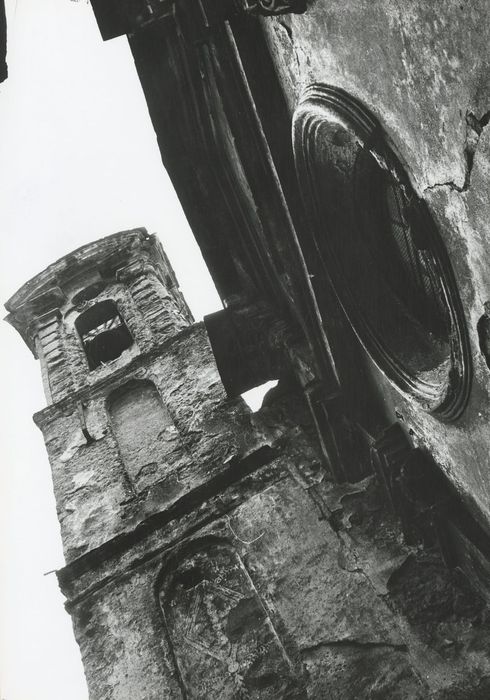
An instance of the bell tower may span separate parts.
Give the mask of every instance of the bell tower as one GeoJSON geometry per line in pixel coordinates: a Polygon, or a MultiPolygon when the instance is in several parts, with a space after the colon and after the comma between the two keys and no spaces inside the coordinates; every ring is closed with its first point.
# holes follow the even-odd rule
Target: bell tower
{"type": "Polygon", "coordinates": [[[53,479],[65,553],[68,560],[78,557],[125,530],[130,505],[150,497],[149,491],[163,482],[174,484],[170,491],[176,495],[176,475],[186,455],[186,448],[178,436],[178,415],[172,416],[166,394],[172,390],[172,379],[163,376],[170,370],[166,361],[156,360],[160,347],[171,344],[173,338],[192,335],[192,316],[181,294],[173,271],[158,240],[142,228],[116,234],[81,248],[53,264],[17,292],[8,303],[9,320],[19,331],[40,363],[48,406],[34,418],[43,431],[53,470],[53,479]]]}
{"type": "MultiPolygon", "coordinates": [[[[283,697],[296,697],[302,686],[301,673],[288,653],[234,542],[257,538],[255,521],[273,496],[265,496],[256,514],[249,513],[240,525],[229,515],[236,505],[278,480],[279,443],[287,432],[277,422],[259,427],[242,399],[229,399],[224,392],[204,324],[194,323],[169,262],[158,240],[142,229],[121,232],[84,246],[59,260],[22,287],[7,303],[8,320],[20,333],[40,363],[47,404],[33,419],[42,431],[49,456],[66,563],[58,575],[81,651],[91,698],[231,698],[257,683],[283,697]]],[[[306,462],[316,458],[311,450],[305,450],[306,462]]]]}

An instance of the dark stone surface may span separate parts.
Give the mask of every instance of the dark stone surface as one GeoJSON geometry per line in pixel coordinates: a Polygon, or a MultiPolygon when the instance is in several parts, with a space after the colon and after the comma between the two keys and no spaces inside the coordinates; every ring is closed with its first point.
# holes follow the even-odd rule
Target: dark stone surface
{"type": "MultiPolygon", "coordinates": [[[[84,266],[84,254],[97,258],[96,243],[79,256],[83,273],[62,284],[59,279],[72,263],[63,259],[17,294],[10,306],[18,324],[40,311],[30,298],[51,283],[54,269],[59,282],[60,309],[43,327],[44,354],[55,333],[56,362],[47,365],[48,383],[53,387],[53,371],[67,371],[54,402],[36,416],[48,449],[67,566],[57,574],[73,620],[92,700],[158,700],[165,698],[282,700],[382,698],[468,698],[484,693],[490,674],[487,609],[466,583],[445,569],[437,552],[405,544],[397,518],[386,510],[386,497],[372,475],[356,483],[332,482],[325,471],[305,398],[296,382],[283,380],[257,413],[251,413],[241,398],[231,399],[225,395],[203,324],[191,324],[183,302],[168,281],[160,282],[153,265],[126,267],[119,280],[94,281],[94,270],[84,266]],[[118,358],[90,372],[83,358],[80,340],[70,331],[81,305],[101,299],[114,299],[136,342],[118,358]]],[[[126,234],[139,247],[143,233],[126,234]]],[[[106,239],[101,246],[102,258],[112,246],[106,239]]]]}
{"type": "MultiPolygon", "coordinates": [[[[419,698],[471,700],[488,695],[490,672],[487,608],[456,571],[447,571],[437,550],[404,541],[398,519],[386,510],[385,499],[373,476],[354,483],[333,483],[324,468],[302,393],[293,381],[285,393],[272,393],[262,410],[252,415],[240,399],[230,401],[223,390],[204,328],[192,321],[175,285],[152,261],[154,250],[145,233],[132,233],[130,247],[96,243],[54,265],[10,302],[16,324],[43,361],[51,405],[36,416],[48,447],[67,563],[59,576],[81,650],[93,700],[208,698],[298,699],[419,698]],[[115,360],[89,373],[74,325],[82,304],[109,298],[115,300],[136,343],[115,360]],[[114,414],[108,409],[108,397],[125,386],[136,388],[135,401],[114,414]],[[37,335],[29,322],[53,306],[37,335]],[[151,402],[140,401],[142,381],[153,383],[151,402]],[[144,260],[132,256],[140,245],[144,260]]],[[[453,4],[440,13],[418,2],[400,8],[389,1],[350,4],[312,2],[305,16],[262,21],[292,113],[303,88],[311,82],[334,82],[364,101],[378,116],[409,167],[415,186],[431,207],[450,251],[471,329],[482,313],[482,301],[490,296],[486,287],[488,136],[482,115],[486,61],[475,67],[464,48],[473,42],[483,48],[487,11],[479,5],[469,9],[463,26],[460,6],[453,4]]],[[[472,495],[474,510],[484,519],[490,508],[487,369],[474,332],[472,340],[476,371],[475,387],[466,415],[452,426],[436,421],[418,403],[400,395],[373,365],[369,370],[388,414],[404,423],[417,445],[428,446],[462,494],[472,495]]],[[[366,459],[369,449],[352,451],[348,459],[366,459]]]]}
{"type": "MultiPolygon", "coordinates": [[[[486,608],[464,583],[446,571],[438,555],[404,545],[395,519],[386,513],[376,485],[369,478],[356,487],[346,485],[342,496],[338,485],[322,481],[321,509],[312,492],[320,484],[312,469],[298,469],[287,453],[243,481],[227,487],[197,509],[134,543],[125,553],[107,559],[72,582],[80,588],[70,604],[93,698],[132,698],[144,688],[145,698],[180,697],[184,686],[189,698],[241,697],[245,689],[255,698],[414,698],[478,698],[490,674],[486,608]],[[336,526],[333,530],[325,516],[330,512],[329,503],[336,514],[336,526]],[[107,571],[97,582],[97,569],[107,571]]],[[[72,584],[64,584],[68,594],[72,584]]]]}
{"type": "Polygon", "coordinates": [[[378,119],[390,142],[399,154],[417,192],[427,202],[448,252],[462,299],[474,365],[474,381],[469,403],[462,417],[453,423],[446,424],[429,415],[420,403],[395,390],[393,386],[367,357],[368,368],[389,421],[401,416],[415,443],[428,449],[487,528],[490,516],[490,483],[489,380],[485,357],[480,351],[477,325],[489,296],[489,206],[488,202],[489,148],[488,113],[489,108],[488,3],[479,1],[470,5],[455,2],[441,7],[418,1],[398,5],[388,0],[323,3],[318,0],[310,3],[306,14],[265,19],[261,22],[288,105],[291,118],[304,90],[313,83],[331,85],[344,89],[364,104],[378,119]]]}

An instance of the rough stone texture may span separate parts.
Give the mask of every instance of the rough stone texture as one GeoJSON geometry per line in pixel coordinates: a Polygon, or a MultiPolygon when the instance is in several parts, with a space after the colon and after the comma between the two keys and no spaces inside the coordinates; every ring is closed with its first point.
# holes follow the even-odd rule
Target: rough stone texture
{"type": "Polygon", "coordinates": [[[144,228],[111,235],[96,244],[88,244],[59,260],[27,283],[5,304],[9,314],[7,320],[17,328],[33,352],[41,361],[48,403],[58,402],[89,386],[97,384],[114,371],[115,366],[99,366],[91,372],[74,323],[82,312],[98,303],[110,300],[115,303],[135,343],[117,359],[117,369],[121,369],[142,353],[147,352],[163,341],[189,326],[193,319],[180,291],[172,268],[155,236],[149,236],[144,228]]]}
{"type": "MultiPolygon", "coordinates": [[[[93,439],[88,444],[82,432],[77,407],[70,401],[48,408],[35,417],[43,431],[53,471],[53,479],[66,556],[70,559],[100,545],[115,535],[130,531],[155,510],[170,506],[221,472],[234,457],[242,456],[271,440],[266,430],[263,435],[253,435],[248,408],[240,401],[227,401],[203,327],[197,324],[166,345],[157,356],[147,357],[124,368],[124,373],[92,391],[89,398],[84,399],[87,430],[93,439]],[[150,443],[145,457],[140,458],[146,472],[144,489],[131,478],[118,446],[106,407],[108,395],[116,388],[133,380],[149,380],[154,384],[173,423],[169,443],[162,452],[159,442],[150,443]]],[[[135,451],[141,445],[141,437],[133,425],[127,425],[127,445],[133,443],[135,451]]]]}
{"type": "MultiPolygon", "coordinates": [[[[52,284],[55,269],[59,289],[55,328],[63,341],[58,367],[69,368],[72,383],[50,398],[53,403],[36,415],[49,455],[67,565],[58,573],[82,655],[92,700],[210,699],[301,700],[376,698],[484,698],[490,679],[487,608],[457,575],[446,570],[437,551],[405,544],[396,518],[387,512],[374,476],[355,483],[335,483],[327,478],[304,396],[295,382],[282,381],[255,414],[239,399],[229,399],[224,392],[203,324],[191,324],[184,302],[167,279],[156,286],[154,271],[161,268],[153,243],[140,231],[105,240],[82,249],[86,252],[61,260],[19,292],[9,304],[14,322],[29,342],[35,343],[38,316],[53,296],[45,287],[52,284]],[[92,300],[115,299],[136,343],[114,360],[89,372],[80,339],[71,331],[89,293],[92,300]],[[147,286],[141,264],[133,255],[150,245],[147,286]],[[114,280],[114,264],[106,260],[117,239],[119,279],[114,280]],[[139,293],[132,294],[136,270],[139,293]],[[94,264],[86,268],[87,253],[94,264]]],[[[53,368],[46,364],[49,386],[53,386],[53,368]]]]}
{"type": "MultiPolygon", "coordinates": [[[[460,582],[452,578],[436,555],[403,546],[396,523],[383,511],[375,485],[366,483],[358,496],[341,498],[348,503],[335,511],[347,525],[334,530],[312,497],[312,486],[298,484],[296,465],[284,456],[205,502],[200,510],[172,522],[135,544],[129,552],[104,563],[111,575],[98,580],[93,571],[82,575],[77,586],[82,585],[70,604],[93,698],[129,699],[144,688],[144,698],[182,697],[182,686],[189,698],[383,698],[477,698],[490,681],[487,626],[484,605],[460,582]],[[386,549],[398,549],[386,574],[387,586],[381,591],[371,572],[387,559],[386,549]]],[[[325,482],[324,494],[338,487],[325,482]]],[[[328,496],[321,499],[326,514],[328,496]]]]}
{"type": "Polygon", "coordinates": [[[135,490],[139,492],[159,481],[162,475],[162,467],[168,462],[172,462],[172,453],[179,448],[179,433],[166,406],[164,405],[156,387],[152,382],[140,381],[127,383],[110,395],[108,405],[109,419],[116,438],[121,457],[135,490]],[[149,457],[152,461],[148,462],[149,457]]]}
{"type": "Polygon", "coordinates": [[[262,19],[262,24],[292,116],[303,90],[313,83],[327,83],[344,89],[360,100],[376,115],[407,169],[418,193],[425,198],[435,218],[451,259],[462,299],[471,340],[474,365],[474,381],[469,403],[463,415],[456,423],[445,425],[425,412],[420,404],[395,390],[374,365],[370,368],[379,392],[393,421],[402,416],[416,443],[428,449],[471,504],[476,515],[488,523],[490,512],[490,433],[488,429],[489,383],[488,368],[479,347],[477,324],[484,311],[484,302],[490,298],[489,267],[490,214],[488,201],[489,151],[488,117],[490,101],[488,42],[490,12],[487,2],[465,4],[454,2],[433,6],[421,1],[398,3],[388,0],[344,2],[313,0],[304,14],[262,19]]]}

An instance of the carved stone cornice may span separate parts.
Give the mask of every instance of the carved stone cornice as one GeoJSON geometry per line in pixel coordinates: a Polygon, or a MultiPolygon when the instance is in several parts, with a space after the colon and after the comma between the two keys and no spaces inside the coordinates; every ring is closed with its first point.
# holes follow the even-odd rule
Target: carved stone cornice
{"type": "Polygon", "coordinates": [[[40,294],[30,299],[12,312],[8,314],[5,320],[17,330],[35,357],[37,357],[37,351],[35,345],[35,337],[38,330],[43,324],[47,323],[46,319],[50,319],[55,316],[59,316],[59,308],[67,300],[60,287],[51,287],[40,294]]]}
{"type": "Polygon", "coordinates": [[[223,22],[240,13],[270,16],[292,13],[303,13],[307,7],[306,0],[194,0],[190,2],[186,0],[90,0],[103,38],[107,40],[125,34],[131,34],[155,22],[173,16],[181,10],[190,10],[193,2],[195,6],[192,12],[196,11],[201,17],[202,24],[207,27],[223,22]]]}
{"type": "Polygon", "coordinates": [[[303,13],[307,8],[306,0],[234,0],[240,9],[246,12],[268,16],[281,15],[291,13],[303,13]]]}
{"type": "Polygon", "coordinates": [[[108,40],[126,34],[130,34],[150,23],[174,15],[176,0],[90,0],[103,39],[108,40]]]}
{"type": "Polygon", "coordinates": [[[142,276],[149,276],[153,275],[156,276],[157,272],[156,266],[153,261],[143,258],[138,258],[127,263],[126,265],[122,266],[116,270],[115,276],[117,280],[126,284],[131,282],[142,276]]]}

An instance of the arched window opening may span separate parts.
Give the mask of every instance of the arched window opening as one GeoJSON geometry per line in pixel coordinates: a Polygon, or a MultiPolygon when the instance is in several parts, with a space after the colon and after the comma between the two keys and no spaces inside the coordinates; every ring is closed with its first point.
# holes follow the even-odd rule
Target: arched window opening
{"type": "Polygon", "coordinates": [[[178,438],[178,434],[171,417],[154,384],[148,381],[132,381],[115,390],[107,400],[108,411],[113,431],[127,472],[136,490],[140,491],[162,479],[169,474],[165,468],[169,453],[175,449],[178,438]]]}
{"type": "Polygon", "coordinates": [[[425,202],[417,196],[399,160],[382,135],[380,126],[364,107],[343,91],[329,86],[314,85],[307,90],[295,114],[294,127],[295,156],[300,184],[311,219],[312,239],[306,242],[311,260],[315,255],[322,270],[324,282],[331,284],[355,332],[380,369],[396,384],[422,401],[424,407],[446,418],[455,418],[463,409],[469,393],[470,373],[470,352],[463,312],[449,258],[425,202]]]}
{"type": "Polygon", "coordinates": [[[118,357],[133,344],[133,339],[114,302],[110,300],[106,300],[92,306],[80,315],[74,323],[83,345],[90,371],[105,363],[110,362],[118,357]]]}

